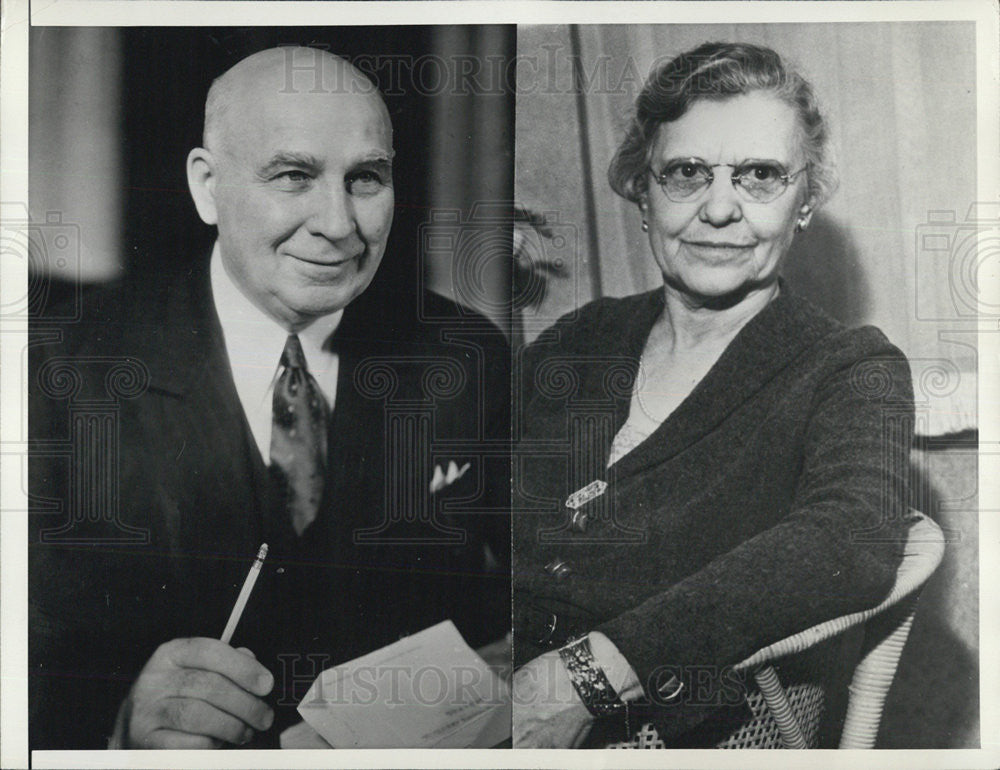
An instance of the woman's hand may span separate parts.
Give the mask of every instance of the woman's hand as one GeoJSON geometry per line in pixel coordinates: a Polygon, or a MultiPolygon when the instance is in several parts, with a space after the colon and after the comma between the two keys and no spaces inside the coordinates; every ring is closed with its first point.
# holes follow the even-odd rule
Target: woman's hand
{"type": "Polygon", "coordinates": [[[567,673],[557,650],[535,658],[513,673],[513,748],[576,748],[585,740],[590,731],[593,718],[579,697],[567,673]]]}

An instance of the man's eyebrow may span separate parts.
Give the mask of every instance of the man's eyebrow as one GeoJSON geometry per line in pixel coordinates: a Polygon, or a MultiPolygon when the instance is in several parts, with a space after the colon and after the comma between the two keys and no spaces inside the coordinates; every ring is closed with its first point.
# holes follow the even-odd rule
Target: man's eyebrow
{"type": "Polygon", "coordinates": [[[291,166],[301,168],[318,168],[320,164],[314,156],[305,153],[291,152],[278,152],[270,158],[264,166],[257,172],[259,176],[265,177],[281,168],[291,166]]]}
{"type": "Polygon", "coordinates": [[[369,153],[359,159],[358,163],[382,163],[391,165],[395,152],[393,151],[376,151],[369,153]]]}

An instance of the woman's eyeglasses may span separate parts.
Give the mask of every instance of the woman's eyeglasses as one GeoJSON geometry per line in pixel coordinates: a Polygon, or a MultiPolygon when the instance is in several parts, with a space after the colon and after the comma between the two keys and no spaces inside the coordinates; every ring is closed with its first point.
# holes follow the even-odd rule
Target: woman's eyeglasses
{"type": "Polygon", "coordinates": [[[668,162],[659,173],[649,167],[650,172],[669,200],[676,202],[690,202],[701,194],[712,184],[715,175],[713,169],[720,167],[732,168],[731,181],[738,194],[747,202],[768,203],[776,199],[783,193],[794,178],[806,170],[807,166],[789,174],[782,165],[775,161],[746,161],[738,165],[728,164],[708,164],[698,159],[683,159],[668,162]]]}

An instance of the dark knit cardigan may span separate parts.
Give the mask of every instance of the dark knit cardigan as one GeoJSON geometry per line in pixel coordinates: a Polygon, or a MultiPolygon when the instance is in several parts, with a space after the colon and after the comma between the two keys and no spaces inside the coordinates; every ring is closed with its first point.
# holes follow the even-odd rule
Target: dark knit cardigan
{"type": "Polygon", "coordinates": [[[728,668],[761,647],[823,621],[878,604],[892,586],[908,521],[906,480],[913,425],[912,387],[907,360],[876,328],[847,329],[783,287],[782,294],[741,330],[697,387],[651,436],[610,468],[605,467],[614,435],[625,421],[642,347],[663,307],[662,289],[622,299],[600,299],[559,320],[521,355],[516,428],[519,440],[514,489],[514,665],[520,665],[577,634],[597,629],[610,637],[640,676],[649,705],[643,712],[668,739],[684,733],[713,713],[713,706],[738,704],[743,687],[728,668]],[[584,530],[572,523],[566,497],[595,479],[608,482],[605,493],[580,509],[587,518],[584,530]],[[687,687],[679,703],[667,705],[656,690],[676,675],[687,687]]]}

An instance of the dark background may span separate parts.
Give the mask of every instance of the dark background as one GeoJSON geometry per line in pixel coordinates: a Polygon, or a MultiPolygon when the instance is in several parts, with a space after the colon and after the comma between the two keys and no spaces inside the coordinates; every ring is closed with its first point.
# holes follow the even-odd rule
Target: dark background
{"type": "MultiPolygon", "coordinates": [[[[369,291],[361,299],[369,303],[414,302],[416,282],[427,285],[427,264],[419,257],[419,228],[433,204],[467,209],[483,196],[481,186],[488,175],[489,197],[494,200],[513,200],[514,96],[509,84],[495,79],[482,94],[435,87],[432,81],[420,81],[420,58],[437,57],[450,63],[456,55],[515,57],[515,26],[120,28],[112,30],[120,52],[119,83],[105,83],[104,88],[117,90],[119,97],[122,222],[118,255],[124,280],[144,280],[186,268],[210,254],[215,229],[200,222],[187,187],[184,162],[190,149],[201,144],[204,104],[212,80],[252,52],[283,45],[311,45],[353,61],[362,58],[362,69],[381,90],[394,126],[396,209],[386,255],[369,291]],[[476,160],[487,152],[480,132],[449,130],[435,114],[447,116],[448,125],[470,125],[488,115],[490,154],[502,156],[506,170],[476,169],[476,160]],[[462,175],[444,202],[432,189],[434,162],[453,157],[462,175]],[[420,82],[432,82],[431,88],[420,89],[420,82]]],[[[68,38],[76,29],[32,28],[32,94],[49,86],[72,56],[68,38]]],[[[45,304],[50,307],[73,295],[75,287],[58,278],[49,278],[45,304]]],[[[32,190],[32,210],[46,210],[43,191],[32,190]]],[[[60,153],[80,152],[79,142],[68,138],[60,153]]],[[[511,254],[510,240],[495,246],[511,254]]]]}

